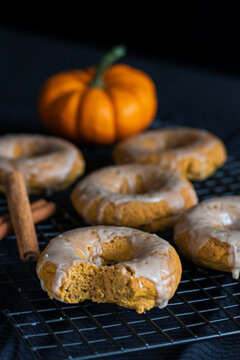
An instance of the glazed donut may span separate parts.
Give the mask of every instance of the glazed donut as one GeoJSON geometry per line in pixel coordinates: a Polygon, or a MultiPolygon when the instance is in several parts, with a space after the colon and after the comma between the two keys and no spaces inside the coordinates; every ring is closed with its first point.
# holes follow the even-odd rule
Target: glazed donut
{"type": "Polygon", "coordinates": [[[180,259],[173,247],[166,241],[156,235],[149,234],[132,228],[105,226],[97,226],[76,229],[66,232],[51,240],[47,247],[40,256],[37,265],[37,273],[43,289],[47,292],[50,297],[68,303],[75,303],[90,300],[100,303],[115,303],[121,306],[135,309],[139,314],[156,306],[164,307],[175,292],[180,280],[182,271],[180,259]]]}
{"type": "Polygon", "coordinates": [[[198,264],[211,268],[232,273],[234,279],[238,279],[240,268],[240,243],[239,239],[240,235],[240,196],[232,196],[228,197],[220,197],[206,200],[193,207],[184,213],[175,226],[174,231],[174,240],[181,253],[186,257],[198,264]]]}
{"type": "Polygon", "coordinates": [[[126,226],[137,228],[150,232],[154,232],[158,230],[163,231],[172,227],[181,212],[197,203],[197,196],[191,184],[186,180],[174,172],[149,165],[135,164],[118,166],[112,166],[100,169],[90,174],[77,184],[71,195],[71,199],[74,206],[88,224],[96,224],[126,226]]]}
{"type": "Polygon", "coordinates": [[[68,187],[75,179],[83,173],[84,169],[84,161],[81,152],[72,144],[67,141],[54,137],[39,135],[7,135],[0,137],[0,190],[4,192],[3,185],[3,174],[8,171],[14,170],[18,170],[24,175],[29,192],[33,194],[44,192],[58,191],[68,187]]]}
{"type": "Polygon", "coordinates": [[[191,180],[202,180],[213,174],[226,160],[226,151],[222,141],[212,134],[205,130],[179,127],[168,128],[148,131],[136,136],[127,139],[121,142],[114,148],[113,155],[114,159],[117,164],[123,164],[136,162],[157,165],[164,168],[180,171],[182,175],[191,180]]]}

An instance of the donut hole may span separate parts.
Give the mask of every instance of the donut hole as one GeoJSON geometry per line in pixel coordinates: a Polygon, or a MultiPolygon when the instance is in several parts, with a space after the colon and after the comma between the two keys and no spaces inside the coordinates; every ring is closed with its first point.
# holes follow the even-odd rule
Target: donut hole
{"type": "Polygon", "coordinates": [[[147,190],[145,182],[143,178],[143,176],[137,174],[130,173],[132,174],[124,174],[119,171],[116,172],[110,175],[109,179],[103,176],[102,178],[101,185],[106,189],[111,192],[124,195],[143,194],[147,192],[147,190]]]}
{"type": "Polygon", "coordinates": [[[136,151],[138,148],[141,149],[146,150],[151,153],[152,152],[170,150],[175,150],[183,148],[185,148],[194,144],[198,139],[199,135],[192,133],[188,132],[184,133],[176,133],[173,137],[171,133],[165,135],[167,136],[163,137],[159,138],[159,137],[155,135],[155,136],[144,137],[139,141],[134,144],[134,149],[136,146],[136,151]]]}
{"type": "Polygon", "coordinates": [[[111,192],[124,195],[142,195],[150,193],[165,188],[169,179],[165,177],[162,173],[160,176],[158,171],[147,171],[136,169],[136,172],[132,171],[125,175],[125,174],[119,171],[115,172],[114,174],[110,174],[110,179],[106,179],[106,177],[102,177],[101,185],[106,189],[111,192]]]}
{"type": "Polygon", "coordinates": [[[240,230],[240,228],[239,215],[238,217],[234,216],[229,216],[229,214],[226,214],[224,213],[219,215],[221,215],[222,224],[221,225],[221,229],[225,230],[229,229],[230,230],[240,230]]]}
{"type": "Polygon", "coordinates": [[[143,176],[137,176],[135,180],[135,185],[133,190],[128,184],[128,188],[126,194],[133,195],[145,195],[149,194],[165,189],[168,185],[168,180],[170,179],[166,179],[164,176],[160,176],[155,174],[146,174],[143,176]]]}
{"type": "Polygon", "coordinates": [[[167,141],[167,145],[163,150],[167,149],[171,150],[172,149],[178,149],[193,145],[196,141],[197,139],[197,135],[195,134],[184,134],[186,135],[173,136],[169,136],[167,141]]]}
{"type": "Polygon", "coordinates": [[[128,239],[124,238],[116,237],[109,242],[103,243],[101,247],[101,254],[99,255],[94,255],[97,251],[97,249],[93,247],[88,247],[89,253],[90,253],[89,262],[94,264],[96,265],[107,266],[111,266],[119,263],[122,262],[131,260],[134,256],[134,252],[130,243],[128,239]]]}
{"type": "Polygon", "coordinates": [[[212,205],[214,206],[209,206],[208,209],[211,213],[210,218],[211,218],[215,228],[225,230],[229,229],[230,230],[240,230],[240,223],[239,208],[233,205],[217,204],[212,205]]]}
{"type": "Polygon", "coordinates": [[[133,195],[142,194],[146,194],[148,191],[148,189],[144,180],[141,176],[138,175],[133,181],[132,181],[131,185],[126,178],[124,178],[118,192],[120,194],[133,195]],[[132,184],[133,182],[134,184],[133,186],[132,184]]]}
{"type": "Polygon", "coordinates": [[[12,152],[11,156],[8,154],[3,153],[1,154],[0,155],[1,156],[5,158],[21,159],[32,158],[52,154],[60,150],[56,144],[46,143],[44,143],[40,141],[27,141],[25,142],[16,144],[13,149],[12,152]]]}

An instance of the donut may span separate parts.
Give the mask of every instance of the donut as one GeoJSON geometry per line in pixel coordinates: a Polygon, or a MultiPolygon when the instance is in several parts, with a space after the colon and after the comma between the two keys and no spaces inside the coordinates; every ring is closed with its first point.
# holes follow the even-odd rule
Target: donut
{"type": "Polygon", "coordinates": [[[197,197],[192,185],[185,179],[175,172],[149,165],[135,164],[126,164],[128,165],[106,167],[95,171],[86,177],[76,185],[71,195],[71,199],[74,206],[87,223],[96,225],[99,224],[107,225],[128,226],[151,232],[160,231],[164,231],[172,227],[175,222],[177,217],[186,209],[197,203],[197,197]]]}
{"type": "Polygon", "coordinates": [[[240,267],[240,203],[240,196],[228,196],[224,197],[213,198],[202,202],[188,210],[183,214],[177,222],[174,228],[174,240],[180,252],[187,258],[200,265],[222,271],[231,272],[234,279],[238,279],[240,267]]]}
{"type": "Polygon", "coordinates": [[[107,226],[92,226],[68,231],[51,240],[49,244],[40,256],[37,265],[37,272],[42,287],[50,297],[66,303],[76,303],[88,300],[100,303],[115,303],[121,306],[135,309],[139,314],[155,306],[164,307],[175,292],[180,280],[182,270],[180,260],[174,248],[166,241],[158,236],[130,228],[107,226]]]}
{"type": "Polygon", "coordinates": [[[113,156],[116,164],[137,163],[150,164],[159,166],[165,168],[179,171],[182,175],[191,180],[202,180],[213,174],[219,167],[223,165],[226,160],[226,152],[225,147],[221,140],[212,134],[205,130],[182,127],[173,127],[164,129],[150,130],[125,140],[116,145],[113,151],[113,156]]]}
{"type": "Polygon", "coordinates": [[[56,137],[37,135],[7,135],[0,137],[0,191],[4,191],[3,186],[3,174],[8,171],[17,170],[23,174],[30,194],[37,194],[43,192],[47,192],[58,191],[66,188],[78,177],[84,172],[84,159],[79,149],[69,142],[56,137]]]}

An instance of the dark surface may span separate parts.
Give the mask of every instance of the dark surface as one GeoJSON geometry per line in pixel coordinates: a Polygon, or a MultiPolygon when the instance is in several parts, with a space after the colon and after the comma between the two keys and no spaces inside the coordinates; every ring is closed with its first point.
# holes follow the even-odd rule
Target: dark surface
{"type": "MultiPolygon", "coordinates": [[[[3,29],[0,33],[1,57],[0,77],[2,85],[0,91],[0,115],[1,133],[12,132],[44,132],[36,111],[36,100],[40,85],[45,78],[59,71],[74,68],[83,67],[96,62],[104,49],[100,47],[91,47],[84,45],[79,45],[15,32],[9,32],[3,29]]],[[[240,82],[238,78],[215,74],[162,63],[157,59],[140,57],[136,54],[132,54],[130,50],[124,61],[147,72],[156,83],[159,100],[158,118],[165,124],[172,123],[206,128],[221,137],[227,145],[229,152],[239,152],[240,112],[239,100],[240,94],[240,82]]],[[[181,346],[177,346],[121,356],[114,356],[114,359],[172,358],[189,359],[198,357],[200,359],[224,358],[239,359],[239,335],[237,335],[181,346]]],[[[13,330],[7,323],[3,322],[0,328],[0,359],[26,359],[30,358],[13,330]]],[[[6,308],[6,294],[0,293],[1,306],[6,308]]],[[[93,158],[93,151],[85,148],[85,153],[89,159],[93,158]]],[[[7,296],[7,302],[11,303],[14,300],[7,296]]],[[[104,164],[105,160],[100,159],[99,166],[104,164]]],[[[101,152],[104,157],[105,150],[101,147],[101,152]]],[[[87,168],[91,169],[90,161],[87,168]]]]}

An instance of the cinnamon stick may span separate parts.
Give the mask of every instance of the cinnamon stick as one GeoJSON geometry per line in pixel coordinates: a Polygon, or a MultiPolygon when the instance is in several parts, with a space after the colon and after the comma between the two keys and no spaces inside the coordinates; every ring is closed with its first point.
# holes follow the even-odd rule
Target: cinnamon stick
{"type": "MultiPolygon", "coordinates": [[[[30,204],[30,206],[33,212],[33,209],[37,209],[36,208],[41,206],[47,203],[47,200],[43,199],[40,199],[30,204]]],[[[0,227],[1,225],[1,224],[11,221],[10,216],[9,214],[5,214],[0,217],[0,227]]],[[[0,238],[1,240],[1,235],[0,238]]]]}
{"type": "Polygon", "coordinates": [[[34,209],[32,213],[34,223],[37,223],[46,219],[55,213],[56,209],[56,204],[53,202],[45,202],[47,203],[43,205],[34,209]]]}
{"type": "Polygon", "coordinates": [[[20,258],[24,260],[37,259],[39,255],[39,248],[35,229],[33,221],[31,209],[27,192],[24,178],[22,174],[17,171],[13,171],[4,175],[4,185],[11,219],[16,236],[17,242],[20,258]]]}
{"type": "MultiPolygon", "coordinates": [[[[35,224],[44,220],[48,218],[54,214],[56,210],[56,204],[52,202],[48,202],[43,199],[41,199],[31,204],[32,215],[34,224],[35,224]]],[[[13,233],[14,233],[14,231],[12,223],[9,215],[7,214],[0,217],[0,241],[4,239],[7,236],[13,233]],[[5,221],[1,221],[4,217],[5,221]]]]}

